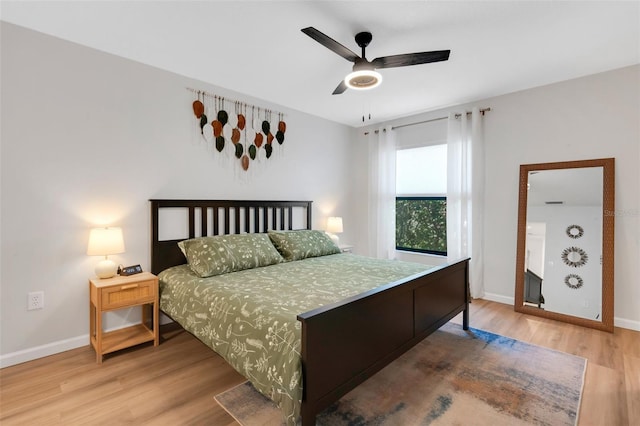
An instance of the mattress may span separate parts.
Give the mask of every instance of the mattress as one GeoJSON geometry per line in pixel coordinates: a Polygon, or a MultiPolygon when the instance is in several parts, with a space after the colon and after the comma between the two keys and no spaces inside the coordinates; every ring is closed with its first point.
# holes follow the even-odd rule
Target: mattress
{"type": "Polygon", "coordinates": [[[344,299],[432,268],[428,265],[389,260],[374,259],[350,254],[334,254],[278,264],[203,278],[193,273],[188,265],[172,267],[160,273],[160,309],[220,355],[253,384],[256,389],[274,401],[281,409],[287,424],[294,424],[299,415],[302,395],[301,342],[301,324],[296,318],[298,314],[344,299]]]}

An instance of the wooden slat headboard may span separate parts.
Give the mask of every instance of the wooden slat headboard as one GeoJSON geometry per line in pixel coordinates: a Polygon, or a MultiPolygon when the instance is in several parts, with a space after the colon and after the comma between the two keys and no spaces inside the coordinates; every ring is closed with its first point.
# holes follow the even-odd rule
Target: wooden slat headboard
{"type": "Polygon", "coordinates": [[[186,263],[186,259],[176,244],[183,239],[205,236],[246,233],[262,233],[271,230],[294,230],[294,210],[298,209],[302,211],[304,223],[299,229],[311,229],[312,201],[257,201],[235,200],[190,200],[168,199],[151,199],[151,272],[156,274],[170,267],[186,263]],[[178,239],[160,240],[160,233],[162,228],[160,211],[164,209],[185,209],[187,213],[186,217],[188,230],[188,236],[178,239]]]}

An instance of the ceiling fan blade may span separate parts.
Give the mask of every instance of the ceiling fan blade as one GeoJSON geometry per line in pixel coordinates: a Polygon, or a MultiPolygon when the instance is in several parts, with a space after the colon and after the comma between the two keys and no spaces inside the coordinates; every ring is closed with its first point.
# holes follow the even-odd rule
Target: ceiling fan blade
{"type": "Polygon", "coordinates": [[[333,92],[332,95],[342,94],[342,93],[346,91],[348,88],[343,79],[333,92]]]}
{"type": "Polygon", "coordinates": [[[408,66],[434,62],[445,61],[449,59],[450,50],[443,50],[439,51],[435,51],[407,54],[402,54],[376,58],[371,62],[376,69],[381,68],[386,68],[408,66]]]}
{"type": "Polygon", "coordinates": [[[301,31],[324,46],[346,59],[354,63],[360,57],[352,51],[323,33],[312,27],[308,27],[301,30],[301,31]]]}

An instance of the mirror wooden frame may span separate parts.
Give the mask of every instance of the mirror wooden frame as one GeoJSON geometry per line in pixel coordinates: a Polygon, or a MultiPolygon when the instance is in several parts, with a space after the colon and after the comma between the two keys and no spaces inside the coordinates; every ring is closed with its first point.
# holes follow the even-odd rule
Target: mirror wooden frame
{"type": "Polygon", "coordinates": [[[528,314],[610,332],[614,332],[614,235],[615,213],[615,158],[610,158],[600,159],[549,163],[528,164],[520,165],[519,195],[516,266],[516,279],[514,309],[517,312],[528,314]],[[534,171],[582,168],[588,167],[603,167],[603,208],[602,217],[603,221],[602,250],[602,322],[545,310],[524,304],[525,254],[527,212],[528,182],[529,172],[534,171]]]}

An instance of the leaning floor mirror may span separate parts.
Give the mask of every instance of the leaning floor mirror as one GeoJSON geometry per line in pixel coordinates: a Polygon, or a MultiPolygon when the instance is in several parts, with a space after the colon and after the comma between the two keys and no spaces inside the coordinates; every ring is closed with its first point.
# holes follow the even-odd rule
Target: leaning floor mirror
{"type": "Polygon", "coordinates": [[[614,221],[615,217],[614,158],[520,165],[515,300],[515,311],[607,331],[613,332],[614,302],[614,221]]]}

